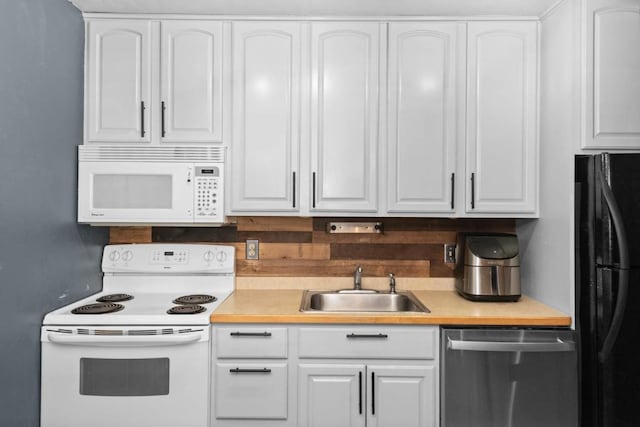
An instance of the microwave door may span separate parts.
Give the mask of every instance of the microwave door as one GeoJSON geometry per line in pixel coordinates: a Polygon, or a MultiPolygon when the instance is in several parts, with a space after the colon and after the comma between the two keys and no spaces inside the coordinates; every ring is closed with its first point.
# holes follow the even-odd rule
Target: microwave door
{"type": "Polygon", "coordinates": [[[82,223],[158,223],[193,222],[193,166],[182,163],[104,162],[79,162],[79,195],[78,220],[82,223]]]}

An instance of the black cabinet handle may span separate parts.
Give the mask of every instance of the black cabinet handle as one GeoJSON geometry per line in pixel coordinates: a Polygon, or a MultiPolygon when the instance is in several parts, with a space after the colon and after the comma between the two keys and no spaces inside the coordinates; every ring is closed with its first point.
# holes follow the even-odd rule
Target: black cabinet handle
{"type": "Polygon", "coordinates": [[[365,338],[373,338],[384,339],[389,338],[387,334],[378,333],[380,334],[360,334],[350,333],[352,334],[347,334],[346,337],[350,339],[365,338]]]}
{"type": "Polygon", "coordinates": [[[371,407],[372,415],[375,415],[375,374],[373,371],[371,374],[371,407]]]}
{"type": "Polygon", "coordinates": [[[166,136],[165,121],[165,114],[166,106],[164,101],[162,101],[161,104],[161,136],[164,137],[166,136]]]}
{"type": "Polygon", "coordinates": [[[316,208],[316,172],[313,172],[312,175],[312,207],[315,208],[316,208]]]}
{"type": "Polygon", "coordinates": [[[359,374],[359,414],[362,414],[362,399],[363,395],[362,390],[362,371],[360,371],[359,374]]]}
{"type": "Polygon", "coordinates": [[[293,192],[292,196],[293,202],[293,208],[297,207],[296,206],[296,171],[292,172],[292,188],[293,192]]]}
{"type": "Polygon", "coordinates": [[[266,368],[258,369],[247,369],[235,368],[228,371],[231,373],[271,373],[271,369],[266,368]]]}
{"type": "Polygon", "coordinates": [[[471,176],[471,209],[474,209],[475,207],[475,173],[472,173],[471,176]]]}
{"type": "Polygon", "coordinates": [[[141,138],[144,138],[146,133],[145,130],[145,119],[144,121],[145,113],[145,106],[144,101],[141,101],[140,105],[141,123],[141,138]]]}
{"type": "Polygon", "coordinates": [[[455,173],[451,173],[451,196],[450,205],[452,210],[454,209],[455,191],[455,173]]]}
{"type": "Polygon", "coordinates": [[[272,333],[268,332],[264,331],[266,332],[232,332],[231,331],[230,336],[235,337],[241,337],[245,336],[256,337],[271,337],[272,333]]]}

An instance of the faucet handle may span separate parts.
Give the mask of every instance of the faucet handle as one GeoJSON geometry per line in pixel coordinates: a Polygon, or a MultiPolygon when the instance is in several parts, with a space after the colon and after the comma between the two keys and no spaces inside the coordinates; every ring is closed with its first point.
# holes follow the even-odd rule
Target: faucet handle
{"type": "Polygon", "coordinates": [[[396,292],[396,282],[394,273],[390,273],[389,276],[389,283],[390,291],[388,291],[392,294],[395,294],[396,292]]]}

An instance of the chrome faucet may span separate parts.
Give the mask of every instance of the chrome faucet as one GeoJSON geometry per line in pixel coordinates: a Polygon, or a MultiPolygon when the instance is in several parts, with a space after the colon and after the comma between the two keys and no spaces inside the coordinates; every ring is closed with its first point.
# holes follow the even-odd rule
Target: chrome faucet
{"type": "Polygon", "coordinates": [[[396,294],[396,282],[394,273],[390,273],[389,276],[389,285],[390,289],[389,293],[392,294],[396,294]]]}
{"type": "Polygon", "coordinates": [[[354,290],[361,290],[362,280],[362,274],[363,270],[361,266],[358,265],[354,273],[354,290]]]}

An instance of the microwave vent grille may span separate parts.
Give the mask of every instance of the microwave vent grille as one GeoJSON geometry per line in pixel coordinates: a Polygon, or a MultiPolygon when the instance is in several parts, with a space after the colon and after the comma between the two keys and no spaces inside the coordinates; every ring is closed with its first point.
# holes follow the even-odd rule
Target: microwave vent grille
{"type": "Polygon", "coordinates": [[[200,162],[223,163],[225,158],[225,147],[208,147],[210,146],[196,147],[158,146],[135,147],[129,146],[86,146],[82,145],[78,147],[79,161],[86,161],[149,162],[200,162]]]}

